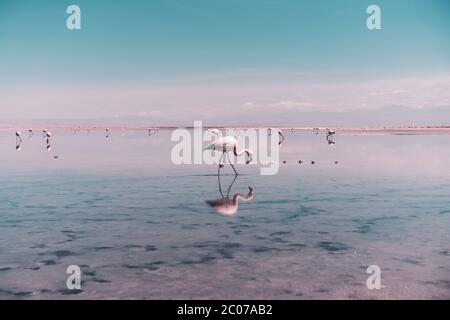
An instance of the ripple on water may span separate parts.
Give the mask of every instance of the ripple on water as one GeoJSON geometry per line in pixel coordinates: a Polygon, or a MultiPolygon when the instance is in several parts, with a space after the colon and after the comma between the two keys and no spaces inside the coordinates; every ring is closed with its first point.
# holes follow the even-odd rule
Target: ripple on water
{"type": "Polygon", "coordinates": [[[319,242],[317,245],[318,248],[323,249],[331,253],[335,252],[344,251],[350,249],[350,247],[345,244],[340,242],[336,242],[322,241],[323,242],[319,242]]]}

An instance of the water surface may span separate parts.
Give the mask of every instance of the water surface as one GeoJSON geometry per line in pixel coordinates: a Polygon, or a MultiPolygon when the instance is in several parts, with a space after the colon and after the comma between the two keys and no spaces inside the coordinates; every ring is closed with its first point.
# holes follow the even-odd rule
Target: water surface
{"type": "Polygon", "coordinates": [[[235,214],[226,217],[206,202],[221,200],[215,166],[174,166],[170,160],[170,132],[160,131],[156,137],[141,132],[113,132],[107,140],[101,132],[82,133],[54,132],[51,151],[47,151],[44,139],[36,134],[31,141],[25,135],[20,151],[16,151],[14,132],[0,132],[1,187],[0,192],[0,298],[53,299],[133,298],[144,299],[318,299],[349,299],[450,298],[450,165],[449,136],[444,134],[414,135],[389,134],[373,136],[343,134],[336,136],[336,145],[329,145],[322,134],[317,136],[310,132],[287,133],[281,152],[280,172],[274,176],[260,176],[258,166],[238,166],[240,176],[233,182],[232,170],[226,167],[220,181],[223,194],[231,199],[238,193],[247,197],[251,186],[254,195],[246,201],[238,201],[235,214]],[[73,264],[79,265],[83,271],[81,292],[66,289],[66,267],[73,264]],[[366,267],[374,264],[382,267],[382,290],[367,290],[366,267]]]}

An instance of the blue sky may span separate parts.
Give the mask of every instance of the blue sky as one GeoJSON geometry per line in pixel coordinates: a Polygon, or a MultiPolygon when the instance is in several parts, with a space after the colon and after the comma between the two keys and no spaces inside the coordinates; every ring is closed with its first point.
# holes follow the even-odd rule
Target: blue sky
{"type": "Polygon", "coordinates": [[[6,118],[62,117],[91,118],[132,116],[174,118],[178,121],[190,121],[195,114],[219,122],[221,109],[237,117],[257,111],[263,119],[288,108],[290,113],[306,111],[339,112],[361,108],[412,107],[450,107],[448,92],[450,69],[450,0],[342,0],[338,1],[312,0],[165,0],[139,1],[76,0],[70,1],[36,0],[0,0],[0,91],[5,99],[0,98],[0,110],[6,118]],[[66,7],[71,4],[80,5],[82,12],[82,31],[66,30],[66,7]],[[366,7],[371,4],[380,5],[382,14],[382,30],[370,31],[366,28],[366,7]],[[393,99],[384,101],[373,99],[390,91],[395,92],[393,99]],[[421,96],[408,97],[406,93],[424,89],[428,100],[421,96]]]}

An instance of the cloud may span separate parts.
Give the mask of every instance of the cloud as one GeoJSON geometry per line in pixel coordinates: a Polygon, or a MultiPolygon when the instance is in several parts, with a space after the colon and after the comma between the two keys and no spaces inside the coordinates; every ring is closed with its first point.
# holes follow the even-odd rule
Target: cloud
{"type": "Polygon", "coordinates": [[[301,101],[283,100],[273,104],[271,106],[281,109],[292,111],[292,110],[297,111],[316,111],[320,106],[314,103],[301,101]]]}
{"type": "Polygon", "coordinates": [[[241,103],[241,108],[245,110],[253,110],[257,108],[258,106],[258,105],[252,102],[246,102],[242,104],[241,103]]]}
{"type": "Polygon", "coordinates": [[[33,118],[48,119],[69,118],[103,118],[115,114],[121,116],[146,116],[170,119],[178,122],[207,119],[219,124],[224,119],[238,119],[243,114],[257,112],[259,117],[270,121],[276,117],[286,117],[286,121],[291,119],[292,114],[318,111],[328,113],[356,111],[374,111],[396,106],[427,110],[429,108],[450,106],[450,74],[382,79],[361,79],[353,81],[338,79],[312,79],[274,77],[258,77],[258,81],[244,81],[241,77],[239,81],[227,75],[222,79],[211,80],[200,77],[184,81],[180,79],[173,81],[103,84],[45,85],[5,85],[0,87],[0,111],[2,119],[33,118]]]}

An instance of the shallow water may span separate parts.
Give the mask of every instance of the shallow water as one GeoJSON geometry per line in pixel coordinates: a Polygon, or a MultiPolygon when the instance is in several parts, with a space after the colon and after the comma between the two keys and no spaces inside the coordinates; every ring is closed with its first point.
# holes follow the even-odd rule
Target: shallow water
{"type": "MultiPolygon", "coordinates": [[[[156,137],[142,132],[113,132],[108,140],[101,132],[73,134],[65,132],[53,132],[51,151],[47,151],[44,139],[36,133],[32,140],[25,136],[20,151],[16,151],[14,132],[0,132],[1,185],[0,192],[0,298],[53,299],[117,298],[174,299],[194,298],[249,299],[265,298],[270,299],[351,299],[450,298],[450,165],[449,134],[401,135],[390,134],[374,136],[338,135],[334,146],[329,145],[322,134],[317,136],[310,132],[286,133],[286,139],[280,150],[282,163],[276,176],[260,176],[258,166],[237,166],[241,175],[235,180],[229,194],[231,199],[237,193],[247,196],[250,186],[253,190],[253,200],[238,202],[235,215],[223,216],[205,201],[221,199],[215,165],[175,166],[170,162],[170,132],[160,131],[156,137]],[[66,267],[79,264],[83,272],[81,292],[66,289],[66,267]],[[382,290],[370,290],[366,288],[367,265],[379,265],[382,272],[382,290]]],[[[220,182],[225,195],[234,177],[230,168],[226,167],[220,182]]]]}

